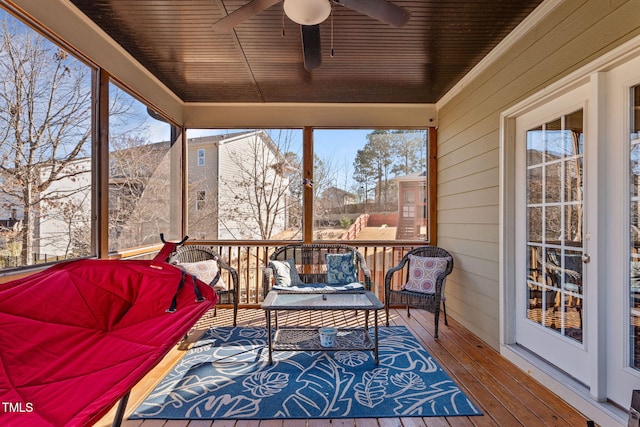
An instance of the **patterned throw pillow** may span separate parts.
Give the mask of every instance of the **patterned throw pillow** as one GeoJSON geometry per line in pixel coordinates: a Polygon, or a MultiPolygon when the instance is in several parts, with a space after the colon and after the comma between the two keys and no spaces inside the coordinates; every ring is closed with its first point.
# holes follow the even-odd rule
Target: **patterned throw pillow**
{"type": "Polygon", "coordinates": [[[413,255],[409,255],[409,277],[407,282],[403,287],[404,290],[431,294],[435,293],[437,278],[446,270],[449,258],[435,257],[421,257],[413,255]]]}
{"type": "MultiPolygon", "coordinates": [[[[218,262],[212,259],[203,261],[190,263],[178,263],[177,266],[183,269],[189,274],[196,276],[200,280],[205,283],[212,285],[212,282],[219,273],[218,262]]],[[[219,279],[213,286],[215,291],[228,290],[221,276],[219,279]]]]}
{"type": "Polygon", "coordinates": [[[280,287],[285,287],[298,286],[303,283],[299,276],[294,259],[290,259],[285,261],[270,261],[269,266],[273,272],[275,280],[275,286],[280,287]]]}
{"type": "Polygon", "coordinates": [[[325,256],[327,267],[327,284],[332,285],[344,286],[358,281],[358,280],[355,270],[355,264],[354,255],[351,251],[350,253],[340,254],[325,254],[325,256]]]}

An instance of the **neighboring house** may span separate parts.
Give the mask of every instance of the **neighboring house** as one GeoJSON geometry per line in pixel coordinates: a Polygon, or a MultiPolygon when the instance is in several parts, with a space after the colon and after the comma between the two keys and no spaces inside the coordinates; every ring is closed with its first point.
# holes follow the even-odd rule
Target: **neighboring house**
{"type": "MultiPolygon", "coordinates": [[[[167,188],[169,168],[169,142],[159,142],[110,153],[109,178],[109,240],[127,247],[156,242],[158,234],[158,224],[169,224],[169,214],[159,206],[168,204],[169,192],[167,188]]],[[[34,210],[35,222],[32,232],[34,257],[38,259],[53,257],[86,256],[91,254],[90,230],[92,226],[91,216],[92,212],[91,187],[92,183],[92,159],[82,158],[69,164],[41,195],[38,207],[34,210]]],[[[23,202],[5,193],[1,197],[0,206],[4,207],[3,215],[0,219],[0,225],[11,225],[24,220],[23,202]]]]}
{"type": "Polygon", "coordinates": [[[220,135],[188,139],[188,214],[189,234],[196,239],[217,239],[219,226],[218,221],[212,221],[212,218],[217,218],[218,214],[219,154],[219,143],[227,136],[220,135]]]}
{"type": "Polygon", "coordinates": [[[91,228],[91,188],[92,178],[90,158],[82,158],[68,165],[63,173],[68,177],[52,182],[41,198],[46,201],[40,203],[39,214],[36,218],[36,225],[34,235],[34,253],[43,256],[67,256],[73,254],[77,256],[89,255],[82,251],[91,246],[89,242],[76,241],[76,237],[80,235],[88,237],[89,233],[77,232],[91,228]]]}
{"type": "Polygon", "coordinates": [[[238,239],[243,240],[268,238],[286,230],[288,225],[287,219],[290,206],[289,187],[291,169],[274,141],[262,130],[188,139],[188,212],[189,233],[196,239],[238,239]]]}
{"type": "MultiPolygon", "coordinates": [[[[33,252],[38,259],[44,256],[63,257],[70,254],[87,255],[77,248],[84,242],[73,242],[74,231],[91,227],[91,159],[87,158],[82,158],[68,164],[59,174],[63,178],[52,181],[46,190],[40,195],[38,207],[33,210],[35,217],[35,226],[33,232],[33,252]]],[[[19,197],[11,195],[9,189],[5,188],[0,197],[0,225],[4,231],[12,233],[14,240],[21,242],[20,238],[15,234],[19,229],[13,228],[24,220],[24,211],[23,202],[19,197]]],[[[42,176],[48,175],[46,166],[41,172],[42,176]]],[[[1,246],[5,246],[7,242],[3,241],[1,246]]],[[[89,242],[85,242],[87,247],[89,242]]]]}
{"type": "MultiPolygon", "coordinates": [[[[1,195],[2,200],[0,203],[0,230],[5,229],[13,228],[15,224],[19,222],[23,217],[23,210],[21,204],[16,197],[15,199],[8,195],[1,195]]],[[[2,181],[0,179],[0,184],[2,181]]]]}
{"type": "MultiPolygon", "coordinates": [[[[196,239],[248,239],[263,238],[266,232],[275,235],[287,229],[289,178],[285,175],[289,169],[277,146],[263,130],[226,135],[195,138],[188,141],[189,171],[189,217],[190,231],[196,239]],[[269,198],[267,192],[277,193],[279,197],[269,198]]],[[[164,207],[169,203],[170,146],[168,142],[158,142],[111,153],[109,188],[109,239],[122,247],[133,247],[157,241],[158,224],[169,224],[170,216],[164,207]]],[[[80,159],[69,166],[69,176],[54,182],[46,191],[43,198],[53,201],[41,203],[34,231],[34,253],[48,256],[85,255],[81,249],[90,246],[90,242],[79,241],[75,237],[89,234],[75,232],[91,226],[91,159],[80,159]]],[[[0,225],[11,226],[24,218],[20,204],[5,197],[0,225]]]]}
{"type": "Polygon", "coordinates": [[[323,191],[321,195],[322,204],[323,208],[332,213],[339,213],[345,211],[345,206],[357,203],[358,202],[357,195],[354,194],[342,189],[332,186],[323,191]]]}

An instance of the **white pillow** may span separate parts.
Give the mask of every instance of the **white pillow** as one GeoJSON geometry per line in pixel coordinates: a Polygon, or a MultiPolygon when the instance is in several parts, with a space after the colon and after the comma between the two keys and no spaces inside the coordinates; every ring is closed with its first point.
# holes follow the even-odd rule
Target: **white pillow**
{"type": "MultiPolygon", "coordinates": [[[[189,274],[196,276],[200,280],[210,285],[214,279],[218,274],[218,261],[212,259],[203,261],[191,263],[178,263],[177,266],[185,270],[189,274]]],[[[218,291],[227,290],[227,287],[221,276],[218,281],[213,286],[214,290],[218,291]]]]}
{"type": "Polygon", "coordinates": [[[276,286],[281,287],[285,287],[298,286],[304,283],[301,280],[295,265],[295,261],[291,259],[284,261],[270,261],[269,266],[272,270],[274,277],[276,286]]]}

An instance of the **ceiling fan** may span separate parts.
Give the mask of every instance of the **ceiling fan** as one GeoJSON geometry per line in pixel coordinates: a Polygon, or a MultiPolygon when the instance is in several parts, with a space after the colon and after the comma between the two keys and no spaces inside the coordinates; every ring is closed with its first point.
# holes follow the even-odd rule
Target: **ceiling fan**
{"type": "Polygon", "coordinates": [[[409,11],[386,0],[253,0],[213,24],[214,32],[229,32],[237,25],[255,15],[282,1],[284,12],[290,19],[300,25],[301,30],[304,65],[306,70],[311,70],[320,66],[322,61],[321,54],[320,31],[319,24],[327,19],[331,12],[331,3],[343,6],[398,28],[404,26],[408,21],[411,15],[409,11]]]}

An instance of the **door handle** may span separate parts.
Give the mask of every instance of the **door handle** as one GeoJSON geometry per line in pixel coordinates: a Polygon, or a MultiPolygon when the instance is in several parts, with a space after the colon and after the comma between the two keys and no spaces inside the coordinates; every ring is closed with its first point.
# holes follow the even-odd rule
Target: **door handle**
{"type": "Polygon", "coordinates": [[[590,255],[585,253],[585,254],[582,255],[582,262],[586,264],[590,262],[591,258],[590,259],[590,255]]]}

